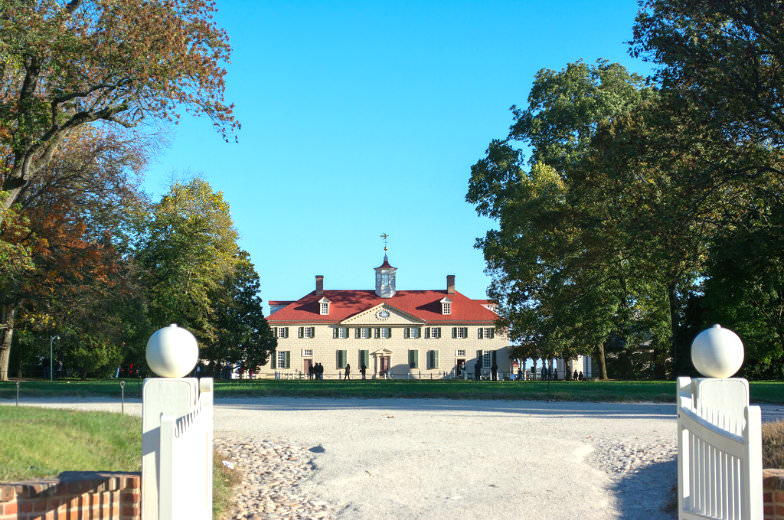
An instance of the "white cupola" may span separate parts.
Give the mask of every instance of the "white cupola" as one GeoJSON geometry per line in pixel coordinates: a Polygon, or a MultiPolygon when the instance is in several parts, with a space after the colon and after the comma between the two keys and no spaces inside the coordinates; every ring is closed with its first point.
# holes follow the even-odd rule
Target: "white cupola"
{"type": "Polygon", "coordinates": [[[375,294],[382,298],[390,298],[394,296],[396,292],[395,286],[396,282],[396,268],[390,265],[386,254],[385,253],[383,264],[375,268],[375,294]]]}

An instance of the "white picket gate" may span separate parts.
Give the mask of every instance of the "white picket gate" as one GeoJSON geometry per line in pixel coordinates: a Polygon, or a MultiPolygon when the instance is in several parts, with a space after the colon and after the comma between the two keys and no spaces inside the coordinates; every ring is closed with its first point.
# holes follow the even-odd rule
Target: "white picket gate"
{"type": "Polygon", "coordinates": [[[209,378],[154,378],[145,380],[143,392],[143,459],[142,482],[142,517],[146,520],[208,520],[212,518],[213,408],[213,380],[209,378]]]}
{"type": "Polygon", "coordinates": [[[724,379],[679,377],[677,405],[678,419],[678,503],[680,519],[712,519],[757,520],[762,518],[761,415],[759,406],[749,406],[749,392],[748,381],[738,378],[724,379]]]}

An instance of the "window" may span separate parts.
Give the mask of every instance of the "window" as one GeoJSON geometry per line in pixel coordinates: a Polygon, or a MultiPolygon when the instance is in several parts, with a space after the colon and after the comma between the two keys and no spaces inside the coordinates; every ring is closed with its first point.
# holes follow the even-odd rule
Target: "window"
{"type": "Polygon", "coordinates": [[[387,273],[383,273],[381,282],[383,286],[389,285],[389,274],[387,273]]]}
{"type": "Polygon", "coordinates": [[[478,339],[493,339],[494,337],[494,328],[481,328],[481,327],[477,329],[478,333],[478,339]]]}
{"type": "Polygon", "coordinates": [[[280,369],[290,369],[290,351],[278,351],[273,358],[273,369],[277,368],[280,369]]]}
{"type": "Polygon", "coordinates": [[[425,338],[427,339],[431,338],[433,339],[437,339],[441,337],[441,328],[439,327],[431,327],[425,329],[425,338]]]}
{"type": "Polygon", "coordinates": [[[421,334],[421,328],[417,327],[406,327],[404,330],[404,338],[408,338],[415,339],[419,338],[421,334]]]}
{"type": "Polygon", "coordinates": [[[360,368],[363,366],[367,368],[369,365],[369,351],[367,350],[360,350],[359,353],[359,364],[360,368]]]}
{"type": "Polygon", "coordinates": [[[320,314],[323,315],[328,315],[329,313],[329,302],[323,302],[321,303],[320,304],[320,314]]]}
{"type": "Polygon", "coordinates": [[[442,301],[442,314],[445,315],[450,315],[451,313],[451,302],[449,301],[442,301]]]}
{"type": "Polygon", "coordinates": [[[428,369],[437,369],[439,364],[439,352],[435,350],[430,350],[432,351],[428,351],[428,369]]]}
{"type": "Polygon", "coordinates": [[[360,329],[360,337],[363,339],[367,339],[371,337],[370,330],[372,330],[368,327],[363,327],[360,329]]]}
{"type": "Polygon", "coordinates": [[[303,349],[302,352],[302,356],[307,358],[308,357],[312,357],[313,355],[313,350],[311,349],[303,349]]]}
{"type": "Polygon", "coordinates": [[[315,327],[299,327],[298,330],[298,337],[307,339],[314,338],[315,336],[315,327]]]}
{"type": "Polygon", "coordinates": [[[492,368],[493,352],[491,351],[485,351],[482,356],[483,364],[482,362],[483,368],[492,368]]]}
{"type": "Polygon", "coordinates": [[[453,327],[452,330],[452,338],[455,338],[464,339],[468,337],[468,328],[466,327],[453,327]]]}
{"type": "Polygon", "coordinates": [[[391,337],[391,328],[387,327],[383,327],[381,328],[380,329],[380,337],[385,339],[391,337]]]}
{"type": "Polygon", "coordinates": [[[288,336],[288,327],[276,327],[276,337],[279,338],[287,338],[288,336]]]}
{"type": "Polygon", "coordinates": [[[466,355],[466,350],[464,349],[459,349],[457,350],[456,351],[456,357],[465,357],[466,355]]]}
{"type": "Polygon", "coordinates": [[[344,327],[337,327],[333,329],[333,338],[336,339],[338,338],[343,339],[348,337],[348,328],[344,327]]]}
{"type": "Polygon", "coordinates": [[[408,352],[409,368],[415,369],[418,368],[418,350],[409,350],[408,352]]]}

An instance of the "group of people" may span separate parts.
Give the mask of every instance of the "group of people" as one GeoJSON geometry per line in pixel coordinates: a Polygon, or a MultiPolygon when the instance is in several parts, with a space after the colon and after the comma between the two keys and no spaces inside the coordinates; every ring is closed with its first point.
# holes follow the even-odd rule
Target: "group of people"
{"type": "MultiPolygon", "coordinates": [[[[558,372],[557,368],[550,370],[546,367],[542,367],[541,372],[541,380],[558,380],[558,372]]],[[[574,370],[572,377],[573,380],[584,380],[584,375],[582,371],[574,370]]],[[[527,379],[527,373],[523,371],[523,367],[519,367],[517,374],[517,379],[522,380],[527,379]]],[[[534,376],[536,374],[531,374],[534,376]]]]}
{"type": "Polygon", "coordinates": [[[323,380],[324,366],[320,363],[316,363],[310,365],[308,369],[308,379],[311,380],[315,379],[318,380],[323,380]]]}

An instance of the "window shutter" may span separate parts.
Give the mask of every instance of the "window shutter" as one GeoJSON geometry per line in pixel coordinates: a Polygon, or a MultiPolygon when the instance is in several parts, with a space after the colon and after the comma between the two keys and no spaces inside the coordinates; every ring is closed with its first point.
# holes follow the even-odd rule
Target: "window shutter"
{"type": "Polygon", "coordinates": [[[452,330],[452,337],[453,339],[457,338],[457,327],[453,327],[452,330]]]}
{"type": "Polygon", "coordinates": [[[361,337],[361,332],[359,327],[358,327],[356,328],[355,329],[355,338],[358,339],[361,337]]]}
{"type": "Polygon", "coordinates": [[[391,332],[392,328],[391,327],[387,327],[386,330],[386,335],[387,339],[391,339],[392,335],[391,332]]]}
{"type": "Polygon", "coordinates": [[[369,364],[369,355],[368,350],[360,350],[359,353],[359,359],[360,369],[363,364],[367,368],[369,364]]]}
{"type": "Polygon", "coordinates": [[[271,354],[271,367],[272,369],[276,369],[277,367],[277,352],[275,351],[274,350],[271,354]]]}
{"type": "Polygon", "coordinates": [[[304,336],[304,327],[298,327],[298,338],[303,338],[304,336]]]}
{"type": "Polygon", "coordinates": [[[335,339],[339,337],[338,327],[337,329],[337,327],[333,329],[333,339],[335,339]]]}
{"type": "Polygon", "coordinates": [[[349,334],[349,329],[350,328],[346,327],[343,329],[345,330],[344,339],[348,339],[350,337],[349,334]]]}
{"type": "Polygon", "coordinates": [[[315,338],[315,327],[311,327],[310,330],[310,335],[311,339],[314,338],[315,338]]]}
{"type": "Polygon", "coordinates": [[[483,339],[483,331],[482,327],[480,327],[477,329],[478,335],[478,339],[483,339]]]}
{"type": "Polygon", "coordinates": [[[285,353],[285,368],[288,369],[290,368],[290,353],[291,352],[287,351],[285,353]]]}
{"type": "Polygon", "coordinates": [[[430,364],[429,368],[432,369],[437,369],[439,365],[439,352],[435,350],[431,351],[430,352],[430,361],[429,365],[430,364]]]}
{"type": "Polygon", "coordinates": [[[465,327],[463,329],[463,339],[467,339],[468,337],[468,329],[469,328],[465,327]]]}
{"type": "Polygon", "coordinates": [[[288,338],[289,336],[289,327],[285,327],[284,330],[284,338],[288,338]]]}
{"type": "Polygon", "coordinates": [[[478,350],[477,349],[476,354],[477,359],[481,367],[482,361],[482,350],[478,350]]]}
{"type": "Polygon", "coordinates": [[[494,339],[495,329],[493,328],[492,328],[488,330],[490,330],[490,339],[494,339]]]}
{"type": "Polygon", "coordinates": [[[430,329],[431,328],[427,327],[425,329],[425,338],[428,339],[430,338],[430,329]]]}
{"type": "Polygon", "coordinates": [[[272,327],[272,329],[274,337],[278,337],[278,327],[272,327]]]}
{"type": "Polygon", "coordinates": [[[422,336],[422,327],[418,327],[417,330],[417,338],[421,338],[422,336]]]}
{"type": "Polygon", "coordinates": [[[377,326],[374,330],[374,337],[376,338],[380,338],[380,328],[378,327],[377,326]]]}
{"type": "Polygon", "coordinates": [[[404,339],[409,339],[410,337],[410,329],[407,327],[405,327],[404,330],[404,339]]]}
{"type": "Polygon", "coordinates": [[[492,363],[493,365],[497,365],[497,351],[493,350],[492,353],[492,363]]]}

